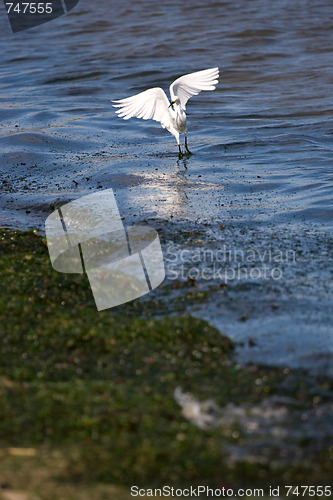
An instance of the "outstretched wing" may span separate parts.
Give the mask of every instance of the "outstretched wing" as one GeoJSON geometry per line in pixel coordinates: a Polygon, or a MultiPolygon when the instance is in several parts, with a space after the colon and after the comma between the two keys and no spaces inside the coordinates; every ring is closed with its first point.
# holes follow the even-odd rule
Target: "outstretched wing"
{"type": "Polygon", "coordinates": [[[152,119],[156,121],[161,122],[162,126],[169,121],[169,101],[164,91],[161,88],[158,87],[152,88],[133,96],[124,99],[113,101],[114,102],[113,106],[119,108],[116,112],[118,115],[126,120],[133,117],[141,118],[145,120],[152,119]]]}
{"type": "Polygon", "coordinates": [[[185,110],[186,104],[189,98],[203,90],[208,91],[214,90],[219,78],[219,68],[216,67],[184,75],[177,79],[171,84],[170,88],[171,102],[178,98],[181,108],[185,110]]]}

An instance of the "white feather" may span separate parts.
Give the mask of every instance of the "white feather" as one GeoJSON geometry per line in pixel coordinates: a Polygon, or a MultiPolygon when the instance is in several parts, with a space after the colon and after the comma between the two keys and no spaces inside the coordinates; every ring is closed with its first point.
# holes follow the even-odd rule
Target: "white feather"
{"type": "Polygon", "coordinates": [[[215,86],[218,82],[219,74],[219,68],[212,68],[210,69],[204,70],[184,75],[174,81],[170,87],[170,92],[171,100],[179,99],[181,107],[185,110],[186,104],[189,98],[200,93],[200,91],[210,91],[215,90],[215,86]]]}
{"type": "Polygon", "coordinates": [[[112,101],[114,107],[118,108],[116,112],[119,116],[126,120],[133,117],[141,118],[145,120],[151,119],[161,123],[162,127],[167,129],[176,139],[181,154],[179,142],[179,134],[185,132],[185,145],[187,152],[186,131],[186,117],[185,110],[188,99],[202,91],[210,91],[214,90],[219,78],[219,69],[216,67],[184,75],[174,81],[170,86],[171,103],[174,107],[170,106],[169,101],[164,91],[158,87],[152,88],[130,97],[124,99],[112,101]]]}

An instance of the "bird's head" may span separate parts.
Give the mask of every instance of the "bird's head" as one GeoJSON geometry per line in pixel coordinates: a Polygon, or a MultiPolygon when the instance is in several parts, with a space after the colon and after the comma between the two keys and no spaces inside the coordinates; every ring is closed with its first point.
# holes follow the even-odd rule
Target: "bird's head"
{"type": "Polygon", "coordinates": [[[169,106],[170,107],[178,101],[178,98],[177,98],[173,100],[169,106]]]}

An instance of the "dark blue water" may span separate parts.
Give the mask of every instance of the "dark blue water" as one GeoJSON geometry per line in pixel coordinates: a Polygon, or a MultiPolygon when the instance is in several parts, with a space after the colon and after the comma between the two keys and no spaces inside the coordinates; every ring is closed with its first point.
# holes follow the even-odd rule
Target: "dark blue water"
{"type": "MultiPolygon", "coordinates": [[[[263,245],[267,238],[284,240],[287,248],[302,248],[308,259],[287,272],[279,290],[273,293],[272,302],[281,297],[289,308],[280,319],[275,312],[261,311],[253,324],[239,326],[240,309],[233,316],[229,307],[229,324],[218,317],[214,322],[236,339],[251,332],[278,337],[293,329],[301,340],[304,325],[311,325],[303,335],[313,349],[313,332],[321,335],[317,354],[333,351],[332,329],[328,311],[332,298],[333,146],[332,100],[333,82],[333,4],[331,0],[275,0],[182,2],[132,1],[81,1],[71,13],[45,25],[12,35],[4,9],[0,5],[1,61],[0,93],[1,153],[0,173],[2,224],[18,228],[41,227],[54,206],[102,188],[113,188],[122,214],[127,221],[159,219],[225,225],[228,229],[228,243],[245,247],[255,244],[263,245]],[[155,85],[167,90],[171,82],[180,75],[219,65],[221,72],[220,84],[214,92],[204,92],[190,100],[187,107],[190,150],[194,153],[189,159],[178,160],[175,139],[155,122],[132,119],[126,122],[116,116],[110,100],[129,96],[155,85]],[[311,286],[303,288],[310,272],[312,277],[311,286]]],[[[260,291],[253,288],[242,299],[250,301],[253,307],[267,296],[266,284],[260,291]]],[[[211,299],[215,312],[220,310],[211,299]]]]}
{"type": "Polygon", "coordinates": [[[165,217],[172,211],[186,218],[230,217],[277,223],[318,223],[322,227],[331,227],[333,219],[333,134],[332,115],[333,5],[330,0],[269,2],[262,0],[232,2],[194,1],[190,3],[145,1],[82,1],[71,13],[45,25],[20,33],[12,34],[3,8],[0,17],[1,43],[1,154],[2,208],[11,212],[5,215],[7,224],[36,225],[45,219],[39,210],[57,198],[78,196],[100,185],[121,189],[127,209],[165,217]],[[212,66],[221,67],[221,81],[216,91],[195,96],[188,104],[189,141],[194,154],[185,165],[177,160],[177,148],[173,138],[155,122],[142,122],[136,119],[125,122],[115,116],[110,100],[128,96],[152,86],[161,86],[166,90],[176,76],[212,66]]]}

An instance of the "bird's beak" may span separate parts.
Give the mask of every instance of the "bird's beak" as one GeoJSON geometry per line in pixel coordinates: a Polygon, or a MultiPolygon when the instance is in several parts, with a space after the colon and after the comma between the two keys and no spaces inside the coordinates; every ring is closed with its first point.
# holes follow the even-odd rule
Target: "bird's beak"
{"type": "Polygon", "coordinates": [[[176,104],[177,100],[176,98],[174,101],[173,100],[169,106],[169,109],[175,102],[176,104]]]}

